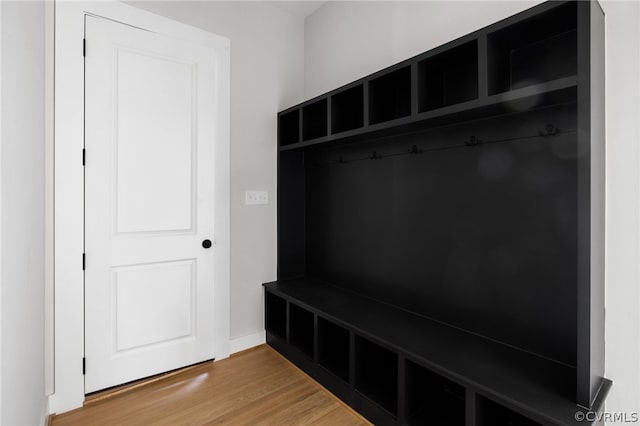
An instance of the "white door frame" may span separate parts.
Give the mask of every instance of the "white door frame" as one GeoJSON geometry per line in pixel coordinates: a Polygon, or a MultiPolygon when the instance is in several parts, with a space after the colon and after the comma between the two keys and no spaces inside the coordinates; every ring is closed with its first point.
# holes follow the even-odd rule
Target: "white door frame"
{"type": "Polygon", "coordinates": [[[215,48],[219,53],[217,64],[217,120],[215,155],[215,262],[214,293],[215,337],[214,354],[217,361],[229,357],[230,317],[230,133],[229,127],[230,105],[230,40],[116,1],[97,2],[55,1],[55,121],[53,158],[54,174],[54,308],[55,357],[54,366],[54,393],[50,399],[50,413],[60,413],[83,406],[84,398],[84,376],[82,370],[82,359],[84,355],[84,278],[82,267],[82,255],[84,248],[84,172],[82,164],[84,101],[84,60],[82,55],[85,19],[88,14],[110,19],[151,31],[215,48]]]}

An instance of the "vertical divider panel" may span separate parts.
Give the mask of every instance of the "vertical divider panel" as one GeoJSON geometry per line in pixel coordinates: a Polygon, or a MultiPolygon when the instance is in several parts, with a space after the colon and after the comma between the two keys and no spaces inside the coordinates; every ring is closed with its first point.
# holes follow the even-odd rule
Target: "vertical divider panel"
{"type": "Polygon", "coordinates": [[[304,113],[303,108],[300,107],[299,110],[299,114],[298,133],[299,131],[298,137],[298,141],[301,142],[303,141],[303,117],[304,113]]]}
{"type": "Polygon", "coordinates": [[[326,136],[331,135],[332,131],[332,104],[330,95],[327,99],[326,104],[327,102],[327,108],[326,112],[327,116],[326,125],[326,136]]]}
{"type": "Polygon", "coordinates": [[[314,319],[313,334],[314,332],[313,341],[313,361],[316,365],[319,361],[319,354],[318,356],[319,350],[318,328],[318,316],[314,311],[313,316],[314,314],[314,319]]]}
{"type": "Polygon", "coordinates": [[[466,395],[465,396],[465,426],[476,426],[476,396],[475,392],[468,388],[466,388],[465,391],[466,395]]]}
{"type": "Polygon", "coordinates": [[[288,300],[285,300],[286,304],[286,340],[287,344],[290,344],[290,304],[288,300]]]}
{"type": "Polygon", "coordinates": [[[407,385],[406,376],[406,361],[405,357],[399,354],[398,356],[397,381],[398,391],[397,396],[398,400],[397,405],[397,413],[400,424],[406,424],[406,383],[407,385]]]}
{"type": "Polygon", "coordinates": [[[351,390],[354,391],[355,389],[355,333],[352,331],[350,331],[349,356],[349,382],[351,390]]]}
{"type": "Polygon", "coordinates": [[[478,38],[478,99],[486,98],[488,95],[488,61],[489,61],[487,45],[487,34],[481,34],[478,38]]]}
{"type": "Polygon", "coordinates": [[[369,80],[366,80],[363,85],[363,124],[366,129],[370,124],[369,105],[369,91],[370,89],[369,80]]]}
{"type": "Polygon", "coordinates": [[[306,255],[305,212],[306,206],[305,151],[280,151],[278,158],[278,182],[277,193],[278,213],[277,217],[278,231],[277,235],[278,245],[277,255],[278,261],[277,276],[279,280],[299,277],[305,275],[306,265],[306,255]]]}
{"type": "Polygon", "coordinates": [[[411,84],[410,82],[411,88],[411,111],[410,115],[413,116],[417,114],[418,112],[418,64],[415,60],[411,65],[411,84]]]}

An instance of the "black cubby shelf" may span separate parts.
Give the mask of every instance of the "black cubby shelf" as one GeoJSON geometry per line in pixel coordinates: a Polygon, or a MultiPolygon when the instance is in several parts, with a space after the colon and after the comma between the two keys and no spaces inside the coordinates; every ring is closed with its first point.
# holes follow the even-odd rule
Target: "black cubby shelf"
{"type": "Polygon", "coordinates": [[[380,131],[385,135],[400,133],[406,130],[407,125],[418,125],[422,128],[485,117],[510,111],[500,94],[519,102],[518,107],[528,109],[543,107],[550,103],[565,102],[573,98],[577,87],[577,2],[548,2],[538,7],[538,12],[524,11],[514,23],[508,19],[421,54],[325,94],[285,110],[279,114],[281,130],[279,144],[281,150],[303,149],[312,146],[341,141],[359,140],[361,135],[380,131]],[[295,120],[300,111],[308,111],[308,120],[303,119],[302,140],[298,134],[300,130],[295,120]],[[361,105],[367,98],[368,123],[362,113],[361,105]],[[326,112],[327,96],[332,106],[330,116],[326,112]]]}
{"type": "Polygon", "coordinates": [[[331,134],[336,134],[351,130],[360,128],[364,126],[364,87],[362,83],[333,94],[331,97],[331,134]]]}
{"type": "Polygon", "coordinates": [[[266,307],[265,312],[265,327],[270,330],[270,332],[282,339],[286,339],[287,334],[286,330],[287,326],[287,306],[286,301],[282,298],[270,293],[265,295],[265,303],[266,307]]]}
{"type": "Polygon", "coordinates": [[[355,387],[356,391],[373,401],[385,410],[392,416],[397,416],[398,382],[398,354],[388,349],[359,336],[355,336],[355,387]]]}
{"type": "Polygon", "coordinates": [[[476,426],[539,426],[539,423],[517,412],[510,410],[499,404],[484,397],[478,396],[475,401],[476,409],[475,422],[476,426]]]}
{"type": "Polygon", "coordinates": [[[300,113],[299,109],[295,109],[285,114],[280,115],[278,124],[280,145],[283,146],[300,143],[300,113]]]}
{"type": "Polygon", "coordinates": [[[570,102],[576,97],[577,89],[577,76],[571,76],[549,82],[545,82],[506,92],[471,100],[460,104],[449,105],[433,110],[429,110],[399,119],[394,121],[392,126],[388,126],[384,123],[357,128],[309,141],[281,145],[279,151],[293,151],[365,140],[367,139],[400,135],[406,132],[421,130],[490,117],[570,102]]]}
{"type": "Polygon", "coordinates": [[[303,141],[311,140],[327,136],[327,125],[328,121],[327,114],[327,99],[323,98],[307,105],[302,108],[303,141]]]}
{"type": "Polygon", "coordinates": [[[577,74],[577,2],[568,2],[552,10],[546,11],[530,18],[488,34],[488,77],[488,86],[489,94],[500,93],[528,86],[571,76],[577,74]]]}
{"type": "MultiPolygon", "coordinates": [[[[576,411],[581,410],[573,401],[575,377],[575,368],[531,354],[374,300],[344,290],[320,280],[302,278],[263,284],[267,295],[288,301],[290,306],[298,306],[317,315],[320,321],[331,324],[337,342],[329,333],[318,339],[318,353],[337,350],[334,356],[342,366],[339,374],[320,375],[319,370],[326,371],[326,362],[317,362],[293,356],[298,349],[293,345],[283,345],[276,330],[271,330],[267,321],[267,342],[328,388],[343,387],[347,360],[354,359],[352,379],[340,396],[345,402],[355,406],[375,423],[400,424],[426,424],[425,416],[447,418],[434,424],[459,424],[465,416],[484,416],[484,424],[498,426],[490,419],[528,419],[532,423],[513,423],[517,425],[585,425],[575,420],[576,411]],[[345,329],[353,336],[354,344],[347,355],[345,329]],[[480,399],[470,414],[467,409],[467,398],[480,399]],[[398,396],[401,386],[405,397],[398,405],[398,396]],[[451,411],[437,412],[445,406],[451,411]],[[406,362],[404,369],[398,368],[401,362],[406,362]]],[[[598,412],[611,385],[606,379],[592,410],[598,412]]]]}
{"type": "Polygon", "coordinates": [[[513,426],[587,424],[573,419],[580,406],[599,412],[612,383],[604,377],[604,216],[605,210],[604,15],[596,1],[556,1],[542,4],[278,113],[278,281],[266,284],[266,342],[375,424],[513,426]]]}
{"type": "Polygon", "coordinates": [[[476,39],[418,62],[418,112],[428,111],[472,100],[478,98],[478,44],[476,39]]]}
{"type": "Polygon", "coordinates": [[[349,379],[350,353],[350,334],[348,330],[325,319],[319,316],[318,321],[318,364],[326,369],[339,378],[348,383],[349,379]]]}
{"type": "Polygon", "coordinates": [[[386,122],[409,116],[411,112],[412,89],[411,80],[411,66],[408,65],[394,70],[379,76],[371,78],[368,83],[369,89],[369,123],[374,124],[386,122]]]}
{"type": "Polygon", "coordinates": [[[289,323],[289,343],[313,359],[314,354],[314,315],[309,311],[294,304],[290,304],[289,311],[290,322],[289,323]]]}
{"type": "Polygon", "coordinates": [[[464,386],[447,379],[411,361],[406,361],[406,368],[406,416],[408,425],[419,425],[432,424],[456,426],[465,426],[466,392],[464,386]]]}

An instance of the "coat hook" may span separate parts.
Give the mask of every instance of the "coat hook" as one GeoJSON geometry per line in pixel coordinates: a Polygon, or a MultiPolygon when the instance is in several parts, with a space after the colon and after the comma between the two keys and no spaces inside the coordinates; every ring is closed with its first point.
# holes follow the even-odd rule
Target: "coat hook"
{"type": "Polygon", "coordinates": [[[464,142],[465,146],[471,147],[474,146],[478,146],[482,144],[482,141],[478,138],[475,136],[471,136],[468,140],[464,142]]]}
{"type": "Polygon", "coordinates": [[[548,137],[555,136],[560,132],[559,128],[558,128],[551,124],[547,124],[544,130],[545,131],[539,130],[539,136],[544,137],[548,137]]]}
{"type": "Polygon", "coordinates": [[[418,148],[417,145],[414,144],[408,151],[409,154],[421,154],[424,152],[418,148]]]}

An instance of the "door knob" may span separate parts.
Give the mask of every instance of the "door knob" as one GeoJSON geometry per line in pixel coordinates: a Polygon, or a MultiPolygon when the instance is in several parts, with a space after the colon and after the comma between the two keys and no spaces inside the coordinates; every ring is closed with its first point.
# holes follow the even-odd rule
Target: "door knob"
{"type": "Polygon", "coordinates": [[[202,246],[206,249],[210,248],[212,245],[212,244],[211,240],[207,239],[206,239],[202,241],[202,246]]]}

